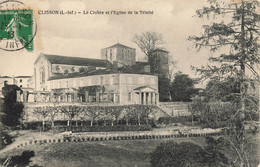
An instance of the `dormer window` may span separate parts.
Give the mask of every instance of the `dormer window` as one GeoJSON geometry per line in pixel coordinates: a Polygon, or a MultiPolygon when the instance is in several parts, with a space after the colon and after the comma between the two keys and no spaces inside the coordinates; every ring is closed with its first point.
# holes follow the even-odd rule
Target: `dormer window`
{"type": "Polygon", "coordinates": [[[75,72],[75,67],[72,67],[71,70],[73,72],[75,72]]]}
{"type": "Polygon", "coordinates": [[[58,71],[60,71],[60,66],[58,64],[56,67],[57,72],[58,71]]]}

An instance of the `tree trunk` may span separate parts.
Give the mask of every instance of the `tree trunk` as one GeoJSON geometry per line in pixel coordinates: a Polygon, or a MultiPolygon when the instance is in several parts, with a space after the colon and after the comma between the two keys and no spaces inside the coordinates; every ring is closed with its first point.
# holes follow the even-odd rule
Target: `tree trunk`
{"type": "Polygon", "coordinates": [[[138,125],[140,126],[141,125],[140,120],[140,115],[138,113],[138,125]]]}
{"type": "Polygon", "coordinates": [[[45,119],[44,117],[42,123],[43,131],[45,131],[45,119]]]}
{"type": "Polygon", "coordinates": [[[91,123],[90,125],[92,128],[93,124],[93,120],[91,120],[91,123]]]}

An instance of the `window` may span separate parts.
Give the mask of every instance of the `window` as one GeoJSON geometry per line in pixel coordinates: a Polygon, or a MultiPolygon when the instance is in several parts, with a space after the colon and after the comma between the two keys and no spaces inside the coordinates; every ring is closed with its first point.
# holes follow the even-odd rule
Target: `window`
{"type": "Polygon", "coordinates": [[[133,79],[132,78],[131,76],[128,76],[127,79],[128,84],[132,84],[133,79]]]}
{"type": "Polygon", "coordinates": [[[56,67],[57,72],[58,71],[60,71],[60,66],[58,64],[56,67]]]}
{"type": "Polygon", "coordinates": [[[20,79],[20,82],[22,82],[22,79],[20,79]]]}
{"type": "Polygon", "coordinates": [[[100,84],[103,85],[104,83],[104,77],[100,77],[100,84]]]}
{"type": "Polygon", "coordinates": [[[150,80],[152,85],[153,84],[154,85],[155,84],[155,80],[156,79],[152,78],[150,80]]]}
{"type": "Polygon", "coordinates": [[[114,60],[112,58],[112,49],[110,49],[110,61],[114,60]]]}
{"type": "Polygon", "coordinates": [[[83,80],[81,78],[79,82],[79,87],[83,87],[83,80]]]}
{"type": "Polygon", "coordinates": [[[105,52],[105,59],[108,60],[107,49],[105,52]]]}
{"type": "Polygon", "coordinates": [[[116,85],[117,83],[117,78],[113,75],[110,79],[110,85],[116,85]]]}
{"type": "Polygon", "coordinates": [[[72,66],[71,71],[74,72],[76,71],[74,66],[73,68],[72,66]]]}
{"type": "Polygon", "coordinates": [[[130,91],[128,94],[128,101],[131,101],[132,99],[132,93],[130,91]]]}
{"type": "Polygon", "coordinates": [[[144,77],[139,77],[139,84],[144,84],[144,77]]]}
{"type": "Polygon", "coordinates": [[[40,71],[40,81],[41,85],[43,83],[45,83],[45,72],[44,68],[41,68],[40,71]]]}

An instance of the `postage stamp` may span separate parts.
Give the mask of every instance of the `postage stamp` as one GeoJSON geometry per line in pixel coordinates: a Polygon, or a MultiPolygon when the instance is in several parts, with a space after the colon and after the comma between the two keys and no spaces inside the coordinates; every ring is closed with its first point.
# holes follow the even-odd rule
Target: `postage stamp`
{"type": "Polygon", "coordinates": [[[22,2],[16,1],[7,1],[0,3],[0,49],[7,51],[17,51],[22,49],[26,49],[28,51],[33,51],[34,46],[33,43],[33,39],[36,33],[36,24],[35,20],[33,16],[33,10],[31,9],[25,8],[25,6],[22,2]]]}

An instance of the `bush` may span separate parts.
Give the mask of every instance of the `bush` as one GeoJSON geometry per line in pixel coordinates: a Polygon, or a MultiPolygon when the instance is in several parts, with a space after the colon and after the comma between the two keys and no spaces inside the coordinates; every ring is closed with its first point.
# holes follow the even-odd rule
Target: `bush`
{"type": "Polygon", "coordinates": [[[189,167],[193,166],[197,167],[198,166],[211,166],[215,167],[222,166],[229,166],[228,160],[225,156],[225,155],[215,149],[217,144],[222,141],[217,141],[213,138],[211,137],[207,137],[205,141],[209,144],[208,145],[205,149],[195,144],[187,142],[185,142],[178,144],[173,141],[169,141],[161,143],[151,155],[151,162],[152,166],[157,167],[168,167],[172,166],[177,167],[181,166],[182,167],[189,166],[189,167]]]}
{"type": "Polygon", "coordinates": [[[199,146],[192,143],[184,142],[180,144],[178,144],[173,141],[168,141],[160,144],[156,149],[151,155],[151,162],[152,166],[157,167],[161,167],[180,166],[199,166],[200,164],[201,159],[202,161],[201,153],[203,149],[199,146]]]}
{"type": "Polygon", "coordinates": [[[191,116],[181,116],[179,117],[161,117],[158,119],[158,123],[169,124],[173,123],[177,124],[175,123],[180,123],[186,125],[190,123],[191,121],[191,116]]]}
{"type": "MultiPolygon", "coordinates": [[[[4,162],[3,166],[14,166],[25,167],[29,165],[31,161],[30,159],[35,156],[34,151],[30,151],[26,150],[28,151],[24,151],[23,150],[22,155],[12,156],[10,158],[6,158],[6,159],[2,161],[4,162]]],[[[36,166],[38,165],[33,165],[36,166]]]]}
{"type": "Polygon", "coordinates": [[[69,131],[76,132],[101,132],[118,131],[148,131],[152,129],[153,128],[149,125],[139,125],[141,126],[135,125],[124,125],[120,126],[86,126],[56,126],[52,128],[54,130],[52,131],[59,132],[69,131]]]}
{"type": "Polygon", "coordinates": [[[0,142],[1,142],[0,146],[0,150],[4,148],[6,146],[12,143],[13,141],[13,137],[9,135],[7,131],[3,130],[0,131],[0,135],[1,141],[0,142]]]}

